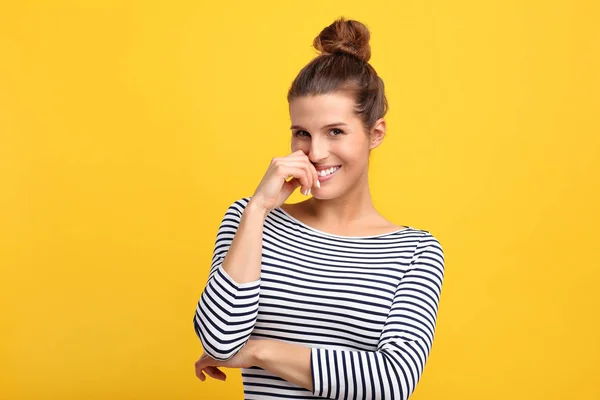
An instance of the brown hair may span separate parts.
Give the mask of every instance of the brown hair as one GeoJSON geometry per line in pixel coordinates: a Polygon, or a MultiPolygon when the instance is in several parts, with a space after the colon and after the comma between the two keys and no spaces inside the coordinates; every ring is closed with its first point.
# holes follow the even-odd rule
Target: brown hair
{"type": "Polygon", "coordinates": [[[371,51],[369,43],[370,35],[368,28],[360,22],[353,20],[347,20],[342,17],[323,29],[313,42],[313,46],[322,53],[315,58],[302,69],[294,80],[288,92],[288,103],[296,97],[326,94],[337,92],[349,92],[355,100],[355,112],[362,121],[364,127],[367,132],[372,128],[377,120],[386,114],[388,105],[384,90],[384,83],[375,70],[368,62],[371,56],[371,51]]]}

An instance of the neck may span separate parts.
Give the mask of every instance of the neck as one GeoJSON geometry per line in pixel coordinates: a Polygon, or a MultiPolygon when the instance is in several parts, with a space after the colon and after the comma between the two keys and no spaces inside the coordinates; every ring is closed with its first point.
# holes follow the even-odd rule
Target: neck
{"type": "Polygon", "coordinates": [[[312,211],[313,216],[331,226],[346,226],[358,221],[366,217],[372,216],[376,211],[373,204],[369,188],[367,172],[358,182],[356,185],[343,195],[335,199],[321,200],[314,198],[311,199],[312,211]]]}

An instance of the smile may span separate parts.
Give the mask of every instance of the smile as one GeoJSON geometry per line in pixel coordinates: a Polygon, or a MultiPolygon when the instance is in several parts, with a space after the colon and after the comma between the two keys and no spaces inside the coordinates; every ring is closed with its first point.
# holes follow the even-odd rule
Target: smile
{"type": "Polygon", "coordinates": [[[319,181],[322,182],[331,178],[333,174],[334,174],[342,167],[340,166],[336,166],[324,170],[318,171],[317,172],[319,177],[319,181]]]}

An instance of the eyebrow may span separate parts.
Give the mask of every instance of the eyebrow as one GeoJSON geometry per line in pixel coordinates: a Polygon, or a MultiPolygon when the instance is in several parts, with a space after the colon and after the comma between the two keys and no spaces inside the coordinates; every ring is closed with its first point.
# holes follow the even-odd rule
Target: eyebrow
{"type": "MultiPolygon", "coordinates": [[[[329,124],[323,126],[321,129],[334,128],[332,127],[341,126],[347,126],[347,124],[343,122],[337,122],[329,124]]],[[[290,129],[296,129],[303,130],[305,129],[300,126],[296,125],[292,125],[290,129]]]]}

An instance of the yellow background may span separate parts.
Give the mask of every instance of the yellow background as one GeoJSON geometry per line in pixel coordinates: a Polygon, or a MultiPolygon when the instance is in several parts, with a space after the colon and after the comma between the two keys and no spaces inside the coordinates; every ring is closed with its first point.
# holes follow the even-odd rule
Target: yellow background
{"type": "Polygon", "coordinates": [[[600,268],[598,244],[600,216],[599,7],[596,1],[459,0],[250,2],[164,1],[3,1],[0,12],[0,399],[242,399],[240,371],[230,370],[228,383],[197,381],[192,366],[202,350],[191,325],[195,304],[206,281],[217,225],[230,202],[252,194],[271,157],[288,153],[290,134],[285,94],[296,73],[315,55],[310,44],[320,30],[341,15],[364,21],[372,31],[373,65],[385,81],[390,105],[388,138],[372,157],[372,191],[378,209],[395,222],[431,231],[444,245],[447,266],[434,348],[413,399],[600,399],[600,268]]]}

